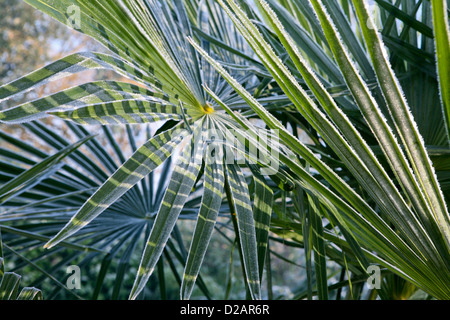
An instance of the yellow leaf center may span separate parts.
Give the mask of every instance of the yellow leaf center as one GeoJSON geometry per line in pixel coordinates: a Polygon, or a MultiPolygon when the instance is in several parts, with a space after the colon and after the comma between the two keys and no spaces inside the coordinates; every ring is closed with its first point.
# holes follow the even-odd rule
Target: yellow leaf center
{"type": "Polygon", "coordinates": [[[214,108],[208,103],[207,102],[205,106],[203,106],[203,112],[206,114],[212,114],[214,112],[214,108]]]}

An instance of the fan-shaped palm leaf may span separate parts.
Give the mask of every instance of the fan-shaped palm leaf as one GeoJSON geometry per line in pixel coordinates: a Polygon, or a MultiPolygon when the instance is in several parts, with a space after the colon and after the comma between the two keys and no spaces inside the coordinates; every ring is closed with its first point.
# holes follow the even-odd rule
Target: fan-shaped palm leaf
{"type": "MultiPolygon", "coordinates": [[[[382,149],[402,189],[397,189],[396,184],[372,153],[371,149],[336,104],[301,53],[292,38],[267,2],[259,1],[260,8],[294,64],[326,113],[316,105],[277,54],[280,48],[273,49],[262,31],[233,0],[220,2],[241,32],[269,70],[280,87],[299,111],[330,145],[352,174],[380,208],[389,221],[401,235],[395,233],[388,224],[369,208],[368,203],[361,199],[347,183],[337,178],[332,170],[319,159],[315,157],[271,115],[231,76],[199,47],[193,44],[229,82],[271,129],[280,129],[280,139],[295,152],[309,162],[360,215],[345,215],[342,205],[323,193],[318,197],[331,211],[337,214],[336,218],[356,236],[363,248],[377,252],[379,256],[369,255],[370,259],[378,262],[436,296],[443,298],[448,296],[448,286],[434,285],[438,283],[448,283],[448,272],[442,273],[438,270],[448,270],[448,237],[449,217],[444,199],[423,142],[415,124],[397,80],[386,57],[383,45],[368,14],[364,2],[352,2],[361,24],[373,67],[378,78],[396,133],[391,128],[367,84],[361,76],[322,1],[311,1],[328,43],[354,99],[382,149]],[[377,244],[381,235],[387,243],[377,244]],[[396,135],[400,137],[401,145],[397,140],[396,135]],[[434,278],[438,273],[441,280],[434,278]],[[339,212],[332,209],[339,206],[339,212]],[[359,233],[364,229],[364,235],[359,233]]],[[[317,188],[305,183],[312,180],[291,162],[281,158],[297,174],[310,192],[317,192],[317,188]]]]}
{"type": "MultiPolygon", "coordinates": [[[[93,53],[83,53],[65,58],[14,82],[1,87],[1,99],[9,99],[16,94],[43,84],[62,75],[94,68],[110,69],[139,83],[139,86],[116,82],[92,83],[68,89],[50,96],[0,112],[0,121],[4,123],[20,123],[52,115],[81,124],[129,124],[170,119],[180,121],[179,125],[151,139],[141,147],[95,192],[62,230],[47,243],[46,247],[51,248],[86,226],[169,157],[182,142],[191,143],[196,142],[191,155],[181,155],[182,164],[176,167],[159,209],[147,243],[131,298],[136,298],[152,273],[199,172],[199,164],[194,161],[202,158],[206,145],[204,132],[210,130],[224,131],[232,129],[239,133],[240,127],[215,124],[223,118],[233,122],[225,113],[216,112],[214,101],[206,95],[202,84],[207,84],[216,94],[227,102],[232,102],[237,96],[208,64],[204,64],[185,37],[194,35],[193,24],[189,19],[184,3],[180,1],[123,1],[105,2],[72,0],[57,2],[31,0],[27,2],[63,23],[67,21],[66,13],[69,7],[75,5],[80,14],[80,31],[96,39],[112,51],[113,55],[93,53]]],[[[245,267],[253,298],[260,298],[259,271],[254,231],[250,232],[254,225],[247,225],[253,218],[251,212],[239,205],[236,212],[245,217],[246,221],[238,224],[245,267]]],[[[219,6],[208,1],[200,5],[196,29],[212,36],[228,46],[234,46],[245,55],[242,38],[234,33],[223,38],[225,29],[215,29],[216,25],[208,17],[212,15],[226,18],[219,6]]],[[[258,83],[247,69],[238,68],[234,74],[252,90],[258,83]]],[[[215,54],[230,65],[237,65],[241,60],[222,47],[215,54]]],[[[204,48],[212,53],[208,40],[203,40],[204,48]]],[[[219,202],[215,201],[212,210],[218,210],[219,202]]]]}

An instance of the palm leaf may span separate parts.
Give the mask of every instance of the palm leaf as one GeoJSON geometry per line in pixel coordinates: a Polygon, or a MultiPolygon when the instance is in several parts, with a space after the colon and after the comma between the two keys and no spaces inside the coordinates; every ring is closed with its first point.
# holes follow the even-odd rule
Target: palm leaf
{"type": "Polygon", "coordinates": [[[203,193],[201,208],[199,212],[184,273],[183,280],[181,287],[181,299],[188,299],[190,297],[208,246],[211,238],[222,201],[224,188],[224,178],[223,165],[216,161],[219,157],[210,153],[216,152],[221,149],[216,145],[211,145],[206,151],[208,154],[205,165],[205,179],[204,183],[205,189],[203,193]]]}
{"type": "Polygon", "coordinates": [[[73,234],[86,225],[102,212],[117,199],[125,193],[141,180],[149,173],[161,164],[171,155],[178,142],[182,140],[183,131],[176,132],[176,128],[172,130],[164,132],[150,140],[135,152],[131,158],[117,170],[115,174],[105,182],[101,188],[93,195],[71,220],[64,229],[59,232],[53,239],[46,244],[46,247],[51,247],[73,234]]]}
{"type": "Polygon", "coordinates": [[[26,287],[22,289],[19,294],[19,287],[21,276],[15,273],[11,272],[4,272],[4,268],[3,261],[4,261],[2,237],[0,232],[0,274],[1,278],[0,285],[0,300],[42,300],[43,296],[41,290],[33,287],[26,287]]]}
{"type": "Polygon", "coordinates": [[[63,159],[72,152],[93,137],[88,137],[70,146],[51,156],[27,170],[0,187],[0,204],[5,202],[13,197],[20,195],[20,193],[24,192],[28,189],[32,188],[41,181],[52,175],[52,174],[60,168],[56,165],[63,159]]]}
{"type": "Polygon", "coordinates": [[[255,223],[252,212],[251,202],[248,193],[248,188],[242,172],[237,165],[226,165],[226,179],[229,184],[232,201],[232,205],[235,211],[240,243],[248,287],[249,287],[251,295],[253,299],[261,299],[259,272],[257,248],[256,238],[255,223]]]}
{"type": "Polygon", "coordinates": [[[437,65],[439,75],[441,99],[442,99],[442,105],[444,116],[446,122],[447,134],[450,142],[450,98],[448,89],[450,86],[450,68],[447,62],[450,58],[450,30],[448,16],[448,3],[444,0],[441,1],[432,1],[432,5],[434,29],[435,41],[436,45],[437,65]]]}
{"type": "MultiPolygon", "coordinates": [[[[416,175],[429,182],[434,179],[422,171],[409,169],[409,160],[414,161],[412,158],[406,159],[400,146],[397,142],[369,89],[352,63],[326,10],[321,1],[311,1],[325,32],[325,35],[346,79],[347,83],[364,115],[370,125],[374,120],[372,129],[374,133],[380,140],[380,145],[384,148],[394,148],[390,153],[386,152],[388,159],[400,162],[391,165],[405,190],[411,194],[410,198],[415,197],[413,203],[415,209],[414,212],[407,208],[406,202],[397,190],[395,193],[400,202],[392,201],[393,193],[386,196],[385,200],[381,200],[382,188],[380,193],[371,192],[373,200],[383,202],[382,207],[390,202],[392,207],[382,210],[391,218],[390,222],[398,225],[410,248],[406,249],[401,240],[392,234],[388,227],[374,214],[366,215],[371,211],[364,209],[361,222],[367,218],[366,223],[371,228],[377,225],[371,232],[384,229],[380,234],[393,236],[392,241],[402,249],[392,256],[393,252],[388,253],[383,246],[376,245],[376,239],[371,236],[358,236],[359,241],[370,241],[370,246],[374,245],[378,247],[380,255],[388,254],[389,258],[383,262],[395,272],[399,272],[399,268],[393,266],[393,261],[405,271],[402,275],[436,294],[445,296],[445,288],[435,287],[425,279],[432,276],[428,268],[436,267],[436,271],[447,263],[445,257],[448,252],[442,242],[442,234],[436,231],[436,220],[430,223],[431,212],[429,208],[428,197],[423,197],[422,188],[416,179],[416,175]],[[408,259],[420,260],[423,267],[421,274],[408,267],[408,259]],[[427,264],[419,257],[423,255],[434,262],[427,264]],[[371,105],[372,111],[366,113],[363,109],[371,105]],[[416,217],[416,213],[420,216],[420,220],[416,217]],[[409,213],[405,219],[405,212],[409,213]],[[401,205],[402,209],[395,207],[401,205]],[[405,256],[406,251],[411,252],[405,256]],[[417,281],[411,280],[416,277],[417,281]]],[[[285,93],[314,127],[320,131],[326,141],[333,145],[342,133],[349,134],[354,130],[348,122],[344,125],[348,128],[332,136],[328,135],[333,126],[329,126],[329,130],[324,130],[325,117],[313,109],[303,111],[304,106],[314,106],[292,76],[272,50],[254,24],[246,17],[244,12],[232,0],[227,3],[221,2],[224,8],[267,67],[285,93]],[[313,117],[313,110],[317,115],[313,117]],[[231,7],[232,11],[228,9],[228,5],[231,7]]],[[[215,68],[227,79],[246,101],[270,127],[280,129],[282,141],[312,164],[338,192],[349,200],[351,191],[343,189],[343,183],[335,184],[324,166],[311,157],[307,156],[307,150],[298,148],[298,144],[287,132],[284,136],[284,129],[266,112],[220,66],[211,59],[209,60],[215,68]]],[[[285,40],[284,44],[293,59],[301,55],[295,51],[295,47],[283,31],[283,27],[264,1],[259,1],[266,15],[271,17],[272,26],[277,30],[280,38],[285,40]]],[[[366,167],[366,163],[361,163],[360,167],[351,172],[357,177],[365,171],[369,174],[367,177],[378,179],[377,184],[384,179],[391,187],[395,185],[386,174],[382,176],[371,171],[378,166],[379,172],[383,172],[381,167],[370,153],[361,149],[372,158],[371,162],[377,166],[366,167]]],[[[306,68],[307,64],[298,59],[296,66],[303,72],[311,87],[315,89],[318,97],[326,98],[325,90],[321,89],[318,81],[314,79],[313,74],[306,68]]],[[[430,185],[427,189],[429,193],[434,194],[439,198],[440,190],[436,185],[430,185]]],[[[394,78],[394,82],[389,85],[397,89],[397,98],[404,102],[394,78]]],[[[320,101],[323,107],[329,108],[332,100],[328,98],[320,101]]],[[[347,222],[352,231],[358,233],[351,225],[357,221],[353,219],[347,220],[349,216],[344,218],[345,213],[343,217],[347,222]]],[[[338,112],[328,114],[333,120],[344,119],[338,112]]],[[[353,152],[352,148],[360,147],[363,140],[359,138],[359,143],[352,142],[349,151],[353,152]]],[[[442,198],[434,203],[433,208],[439,211],[442,206],[442,198]]],[[[337,154],[341,154],[340,148],[335,145],[334,150],[337,154]]],[[[376,184],[364,186],[367,191],[373,188],[376,184]]],[[[358,211],[367,205],[352,203],[357,208],[362,205],[358,211]]],[[[357,161],[361,161],[358,155],[353,158],[357,161]]],[[[198,48],[199,52],[206,57],[205,53],[198,48]]],[[[346,155],[342,154],[341,159],[345,160],[346,155]]],[[[390,107],[398,108],[390,102],[390,107]]],[[[364,181],[358,179],[361,184],[365,185],[364,181]]],[[[412,123],[409,128],[415,128],[412,123]]],[[[332,210],[331,206],[324,204],[332,210]]],[[[302,174],[303,180],[306,175],[302,174]]],[[[375,257],[370,255],[371,260],[375,257]]],[[[362,7],[362,2],[358,6],[362,7]]],[[[381,71],[379,67],[376,71],[381,71]]],[[[416,136],[418,131],[414,131],[416,136]]],[[[299,174],[301,170],[296,170],[299,174]]],[[[321,201],[325,200],[322,196],[321,201]]]]}
{"type": "MultiPolygon", "coordinates": [[[[232,24],[218,5],[210,3],[197,8],[198,20],[192,18],[192,8],[179,1],[121,1],[106,3],[87,1],[65,0],[57,3],[31,0],[27,2],[61,22],[66,22],[67,7],[74,5],[80,8],[80,31],[97,40],[113,54],[82,53],[69,56],[0,88],[1,99],[8,100],[16,94],[32,89],[64,76],[87,69],[105,69],[114,71],[140,85],[111,81],[89,83],[65,90],[0,112],[0,121],[11,124],[24,122],[32,132],[43,136],[55,149],[65,144],[62,138],[36,123],[27,123],[51,115],[80,124],[105,124],[109,125],[153,122],[163,120],[179,121],[178,127],[186,128],[174,134],[175,128],[161,133],[139,148],[130,140],[131,147],[136,150],[133,156],[126,161],[119,151],[119,147],[113,143],[113,147],[123,164],[119,168],[96,142],[89,145],[90,150],[105,166],[109,174],[95,169],[96,164],[82,153],[74,153],[74,159],[91,169],[96,179],[103,184],[78,210],[71,206],[67,211],[75,213],[63,229],[47,243],[46,247],[51,248],[72,235],[89,231],[98,216],[118,202],[117,208],[123,212],[119,199],[141,204],[139,186],[146,195],[151,191],[143,181],[150,173],[164,162],[187,137],[193,142],[196,137],[189,135],[197,128],[203,126],[203,120],[216,111],[211,100],[202,87],[203,82],[211,86],[218,95],[231,102],[238,97],[208,64],[200,59],[195,49],[190,45],[185,36],[194,36],[194,29],[205,37],[203,44],[205,48],[211,48],[208,39],[215,39],[224,45],[211,51],[221,57],[224,63],[236,66],[234,74],[251,88],[259,87],[254,75],[265,71],[256,69],[262,65],[250,60],[254,67],[255,73],[247,73],[248,67],[241,68],[238,64],[246,63],[250,53],[242,37],[235,32],[229,34],[232,24]],[[227,22],[228,28],[218,27],[210,17],[219,17],[227,22]]],[[[132,297],[142,290],[166,242],[159,232],[161,219],[166,215],[170,216],[169,230],[178,217],[186,200],[182,196],[174,198],[167,194],[163,198],[159,189],[154,203],[143,202],[146,211],[154,211],[161,200],[165,208],[160,213],[150,236],[161,240],[154,255],[152,247],[146,247],[141,272],[138,276],[132,297]],[[180,201],[180,207],[176,204],[175,200],[180,201]]],[[[114,253],[110,252],[104,260],[95,295],[99,292],[114,253]]],[[[140,229],[128,222],[122,229],[123,234],[134,234],[140,229]]],[[[83,134],[83,130],[67,123],[76,134],[83,134]]],[[[251,264],[249,272],[253,273],[259,269],[256,264],[251,264]]],[[[117,244],[116,251],[125,246],[126,240],[117,244]]],[[[107,242],[110,236],[105,236],[103,243],[107,242]]],[[[206,126],[212,126],[211,122],[206,122],[206,126]]]]}
{"type": "Polygon", "coordinates": [[[130,297],[132,299],[136,299],[139,294],[143,289],[149,278],[159,258],[176,222],[181,211],[195,183],[196,178],[200,170],[202,151],[198,139],[202,136],[197,133],[201,131],[201,127],[193,129],[197,134],[195,142],[187,148],[179,160],[179,162],[175,167],[169,184],[151,232],[147,241],[138,272],[130,297]]]}

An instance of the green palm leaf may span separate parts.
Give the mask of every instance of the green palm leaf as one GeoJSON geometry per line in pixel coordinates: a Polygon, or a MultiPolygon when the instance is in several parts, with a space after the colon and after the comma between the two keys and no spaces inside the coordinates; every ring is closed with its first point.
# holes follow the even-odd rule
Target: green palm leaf
{"type": "MultiPolygon", "coordinates": [[[[386,254],[386,261],[381,262],[396,272],[402,269],[402,275],[434,294],[446,296],[446,288],[433,285],[425,279],[433,277],[428,268],[445,269],[448,252],[446,244],[442,242],[446,232],[441,233],[435,228],[439,225],[444,232],[447,225],[444,218],[448,215],[443,204],[442,194],[436,183],[436,177],[415,165],[411,171],[408,161],[419,162],[415,157],[426,156],[422,142],[412,137],[418,135],[413,123],[408,124],[402,123],[398,130],[403,139],[408,133],[409,144],[407,155],[412,156],[407,159],[402,150],[364,80],[359,75],[321,1],[311,1],[321,23],[329,44],[350,89],[357,103],[382,147],[387,149],[386,155],[404,190],[410,194],[410,199],[414,207],[414,211],[408,208],[405,200],[399,191],[386,194],[381,186],[385,185],[395,191],[395,186],[366,146],[364,151],[364,140],[358,136],[355,130],[334,105],[331,98],[316,79],[288,36],[279,20],[264,1],[259,1],[272,26],[276,30],[285,47],[323,107],[327,110],[328,116],[340,126],[341,133],[325,121],[326,117],[314,108],[314,104],[305,93],[257,28],[234,2],[230,0],[226,3],[220,1],[224,8],[268,68],[281,88],[303,115],[322,135],[344,162],[362,185],[382,207],[390,205],[382,210],[401,231],[403,240],[394,235],[387,225],[362,202],[356,201],[352,191],[342,182],[337,183],[326,167],[314,158],[309,156],[307,150],[299,147],[299,143],[279,124],[233,79],[213,60],[208,58],[206,53],[197,48],[241,95],[252,108],[270,127],[279,129],[281,140],[295,152],[303,157],[324,176],[326,180],[362,214],[361,219],[353,219],[346,215],[342,216],[352,231],[358,233],[351,225],[358,220],[358,225],[362,222],[374,232],[371,236],[359,234],[358,239],[370,246],[378,246],[377,252],[382,256],[386,254]],[[388,253],[385,247],[376,244],[375,233],[386,235],[398,248],[388,253]],[[422,265],[420,273],[408,267],[410,261],[416,261],[422,265]],[[441,212],[441,221],[432,217],[437,212],[441,212]],[[337,141],[345,136],[350,137],[349,142],[337,141]],[[374,184],[366,185],[367,179],[374,179],[374,184]],[[365,156],[368,161],[361,162],[360,155],[365,156]],[[359,154],[349,155],[355,152],[352,148],[357,148],[359,154]],[[342,153],[343,148],[347,148],[350,153],[342,153]],[[374,188],[379,188],[379,192],[368,191],[374,188]],[[424,181],[431,184],[426,187],[422,186],[424,181]],[[420,146],[415,150],[408,150],[414,146],[420,146]],[[335,134],[329,135],[331,130],[336,130],[335,134]],[[353,168],[355,161],[361,164],[353,168]],[[347,162],[346,157],[351,157],[352,161],[347,162]],[[428,195],[422,194],[425,188],[428,195]],[[363,179],[361,174],[367,175],[363,179]]],[[[398,103],[387,101],[390,108],[403,108],[403,112],[409,112],[395,78],[392,73],[386,74],[393,81],[389,84],[380,80],[384,92],[390,89],[398,103]]],[[[386,59],[373,58],[378,61],[374,68],[377,73],[386,70],[386,59]]],[[[370,50],[379,50],[381,45],[367,40],[370,50]]],[[[318,197],[329,209],[334,210],[323,197],[318,197]]],[[[357,11],[365,10],[362,2],[357,2],[357,11]]],[[[410,114],[404,114],[405,119],[412,119],[410,114]]],[[[425,160],[420,166],[427,166],[425,160]]],[[[281,159],[287,164],[292,162],[281,159]]],[[[371,35],[376,32],[371,28],[371,35]]],[[[306,178],[303,172],[300,177],[306,178]]]]}
{"type": "MultiPolygon", "coordinates": [[[[92,296],[95,300],[103,295],[112,265],[118,265],[112,296],[117,299],[134,251],[139,248],[142,235],[146,240],[140,265],[129,299],[139,298],[156,267],[162,298],[168,298],[166,264],[181,287],[180,298],[189,299],[196,283],[209,299],[210,295],[199,274],[216,222],[223,213],[233,223],[248,293],[252,299],[262,299],[261,283],[265,266],[270,281],[269,239],[305,248],[308,282],[298,297],[328,299],[345,285],[353,298],[360,298],[369,263],[376,263],[387,269],[380,297],[411,295],[413,285],[438,298],[448,298],[450,220],[444,193],[448,186],[445,124],[448,128],[446,88],[448,84],[448,25],[446,1],[376,1],[380,6],[381,33],[377,31],[365,1],[280,0],[234,1],[121,0],[104,2],[71,0],[25,0],[29,4],[66,24],[69,7],[75,6],[81,16],[76,29],[100,42],[110,53],[81,53],[70,55],[17,80],[0,86],[0,102],[9,102],[17,95],[78,72],[95,69],[111,70],[133,83],[96,80],[0,111],[0,123],[18,124],[57,152],[52,155],[1,131],[0,137],[9,147],[0,147],[0,194],[4,193],[0,221],[11,244],[28,248],[44,242],[51,250],[23,263],[32,265],[63,250],[72,249],[52,270],[86,254],[81,263],[87,266],[94,259],[100,266],[92,296]],[[110,125],[125,124],[125,141],[133,155],[128,159],[109,127],[102,127],[107,148],[97,139],[90,139],[85,125],[110,125]],[[82,150],[39,120],[51,116],[65,120],[64,125],[83,145],[82,150]],[[142,146],[136,141],[131,124],[152,123],[166,121],[152,139],[150,133],[142,146]],[[185,249],[176,224],[179,217],[197,220],[189,251],[185,249]],[[281,140],[269,146],[259,146],[261,128],[254,126],[253,119],[263,120],[266,129],[275,130],[281,140]],[[329,284],[327,261],[338,263],[342,277],[338,283],[329,284]],[[275,187],[259,169],[270,167],[265,160],[277,165],[277,172],[269,175],[275,187]],[[230,163],[221,152],[215,159],[208,158],[212,151],[223,150],[234,155],[230,163]],[[428,120],[420,121],[425,106],[433,107],[428,120]],[[399,276],[409,285],[402,290],[394,285],[399,276]],[[224,190],[231,214],[221,208],[224,190]],[[210,140],[210,130],[224,137],[223,141],[210,140]],[[184,276],[179,276],[175,261],[184,265],[184,276]],[[237,144],[226,140],[233,130],[237,144]],[[305,143],[299,136],[304,132],[311,142],[305,143]],[[156,181],[156,168],[162,168],[161,177],[156,181]],[[245,161],[241,167],[236,160],[242,156],[245,161]],[[56,165],[64,157],[66,162],[56,165]]],[[[17,277],[10,274],[5,285],[18,297],[17,277]]],[[[39,297],[38,290],[26,289],[21,297],[39,297]]],[[[38,267],[44,278],[53,280],[51,273],[38,267]]],[[[263,129],[273,139],[276,133],[263,129]]]]}
{"type": "Polygon", "coordinates": [[[105,210],[110,205],[157,167],[163,163],[172,153],[177,145],[183,138],[184,131],[176,128],[162,133],[151,139],[136,151],[132,157],[120,167],[86,203],[64,228],[50,241],[45,245],[50,248],[79,230],[86,225],[105,210]]]}
{"type": "Polygon", "coordinates": [[[166,191],[151,232],[147,241],[138,272],[133,288],[130,295],[130,299],[136,299],[139,294],[143,289],[149,278],[153,270],[174,227],[180,213],[194,185],[201,166],[202,149],[199,139],[202,128],[200,126],[193,129],[197,136],[193,143],[188,146],[183,154],[179,159],[179,163],[175,167],[168,187],[166,191]]]}
{"type": "MultiPolygon", "coordinates": [[[[97,40],[111,51],[112,55],[96,53],[82,53],[69,56],[0,88],[1,98],[8,100],[14,95],[67,75],[87,69],[108,69],[140,84],[138,85],[111,81],[89,83],[62,91],[0,112],[0,121],[7,123],[25,123],[34,132],[44,135],[56,147],[65,142],[44,127],[27,122],[51,115],[79,124],[98,124],[107,125],[145,123],[165,120],[178,121],[179,125],[158,135],[139,148],[130,140],[130,144],[137,150],[127,162],[120,153],[117,145],[112,145],[124,164],[118,168],[98,145],[93,145],[92,150],[96,157],[103,162],[112,176],[108,179],[102,171],[95,172],[95,164],[82,153],[75,154],[76,159],[93,169],[95,177],[103,184],[81,207],[61,231],[46,244],[46,248],[52,248],[62,241],[90,226],[101,213],[107,210],[123,197],[131,201],[138,201],[139,194],[133,191],[140,185],[145,193],[150,192],[143,180],[165,161],[185,139],[193,143],[198,137],[190,135],[197,127],[214,128],[213,122],[204,120],[216,112],[202,85],[210,85],[219,96],[230,102],[238,97],[231,89],[205,61],[200,59],[195,49],[186,41],[186,36],[194,36],[194,29],[205,37],[213,38],[223,44],[222,48],[210,51],[220,56],[224,63],[236,66],[234,74],[251,88],[257,88],[258,84],[248,67],[238,67],[239,62],[246,64],[249,53],[244,41],[236,32],[229,34],[230,28],[219,28],[209,17],[228,19],[219,6],[209,3],[198,8],[199,21],[193,22],[184,3],[177,1],[122,1],[103,3],[88,1],[65,0],[57,3],[46,1],[28,1],[28,3],[63,23],[67,20],[66,9],[73,5],[80,9],[80,31],[97,40]]],[[[167,241],[160,233],[160,220],[168,216],[171,222],[167,227],[169,233],[180,213],[188,195],[173,197],[167,193],[162,199],[160,190],[156,198],[161,198],[163,205],[149,238],[161,240],[155,248],[148,246],[143,256],[142,265],[131,296],[135,298],[145,285],[167,241]]],[[[94,297],[98,293],[112,254],[104,260],[99,282],[94,297]]],[[[256,261],[247,266],[247,273],[258,273],[259,268],[256,261]]],[[[198,166],[192,162],[195,158],[185,157],[187,166],[193,170],[198,166]]],[[[139,229],[128,223],[126,232],[134,233],[139,229]]],[[[207,145],[202,144],[198,152],[202,156],[207,145]]],[[[149,211],[155,210],[149,203],[145,203],[145,209],[149,211]]],[[[203,44],[205,48],[212,49],[207,39],[203,44]]],[[[258,282],[251,287],[258,293],[258,282]]],[[[183,179],[192,179],[187,171],[183,179]]],[[[68,123],[75,132],[81,130],[68,123]]],[[[220,125],[220,130],[228,130],[227,126],[220,125]]],[[[232,125],[234,131],[243,129],[232,125]]],[[[122,241],[117,250],[126,244],[122,241]]],[[[262,65],[251,61],[258,68],[262,65]]],[[[231,21],[227,20],[227,24],[232,27],[231,21]]]]}
{"type": "MultiPolygon", "coordinates": [[[[380,86],[384,94],[387,104],[395,123],[396,127],[419,183],[418,192],[410,196],[412,202],[416,201],[413,199],[425,199],[428,203],[428,208],[434,214],[430,215],[426,213],[420,217],[426,221],[431,218],[435,220],[444,237],[444,242],[445,240],[448,251],[450,247],[450,217],[430,159],[426,151],[424,143],[413,118],[408,105],[398,81],[390,66],[381,40],[375,30],[374,26],[369,24],[371,20],[363,3],[355,3],[355,9],[360,20],[369,22],[361,26],[372,58],[373,65],[379,79],[380,86]],[[420,196],[421,191],[424,195],[420,196]]],[[[434,234],[430,226],[430,234],[434,234]]],[[[436,243],[440,240],[435,239],[436,243]]]]}
{"type": "Polygon", "coordinates": [[[239,237],[247,280],[248,285],[253,299],[261,299],[259,275],[258,259],[256,238],[255,223],[252,212],[251,202],[248,193],[248,188],[242,172],[237,165],[226,165],[226,171],[227,173],[226,178],[229,184],[233,207],[235,211],[237,226],[239,233],[239,237]]]}
{"type": "Polygon", "coordinates": [[[255,220],[256,236],[256,240],[258,247],[258,254],[259,276],[261,282],[262,280],[266,256],[267,256],[268,242],[273,202],[273,190],[265,183],[264,178],[257,170],[252,170],[253,178],[255,185],[254,195],[253,215],[255,220]]]}
{"type": "Polygon", "coordinates": [[[26,287],[22,289],[19,294],[19,287],[21,279],[21,276],[13,272],[4,272],[3,257],[3,249],[2,236],[0,232],[0,275],[1,279],[0,284],[0,300],[42,300],[43,298],[42,291],[36,288],[32,287],[26,287]]]}
{"type": "Polygon", "coordinates": [[[184,273],[183,280],[181,287],[181,299],[188,299],[190,297],[208,246],[222,202],[224,187],[224,169],[220,162],[218,164],[219,154],[210,154],[220,151],[220,146],[212,144],[206,151],[208,154],[205,165],[205,176],[203,197],[201,207],[198,216],[184,273]]]}
{"type": "Polygon", "coordinates": [[[60,167],[54,166],[87,141],[93,137],[87,137],[79,142],[70,146],[51,156],[27,170],[0,187],[0,205],[13,197],[17,196],[28,189],[32,188],[42,180],[53,174],[60,167]]]}
{"type": "Polygon", "coordinates": [[[448,3],[444,0],[440,1],[432,1],[433,17],[437,59],[441,95],[443,112],[446,120],[446,125],[448,138],[450,142],[450,97],[448,88],[450,87],[450,68],[448,63],[445,62],[450,60],[450,30],[448,16],[448,3]]]}

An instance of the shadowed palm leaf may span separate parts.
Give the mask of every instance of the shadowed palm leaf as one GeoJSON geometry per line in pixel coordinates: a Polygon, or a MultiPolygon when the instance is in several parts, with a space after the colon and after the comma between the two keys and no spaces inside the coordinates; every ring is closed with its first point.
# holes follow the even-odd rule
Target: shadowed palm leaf
{"type": "MultiPolygon", "coordinates": [[[[142,203],[138,224],[128,218],[134,214],[128,210],[119,242],[110,249],[102,264],[102,279],[113,255],[127,244],[127,256],[134,250],[135,240],[147,226],[141,218],[151,216],[152,223],[130,298],[137,298],[151,276],[167,244],[173,248],[171,235],[179,218],[192,211],[197,220],[189,252],[182,260],[185,265],[180,298],[190,298],[224,198],[227,199],[250,298],[260,299],[262,275],[266,257],[271,257],[269,239],[305,248],[307,288],[295,297],[329,299],[332,290],[347,286],[352,298],[360,298],[370,263],[382,266],[384,278],[381,288],[369,292],[369,298],[409,297],[418,287],[435,298],[447,299],[450,295],[450,219],[448,211],[449,169],[448,71],[449,37],[446,0],[427,1],[375,0],[379,6],[376,25],[367,1],[278,0],[209,0],[197,1],[121,0],[104,2],[68,0],[58,1],[25,0],[65,24],[69,18],[69,8],[78,10],[80,20],[71,25],[109,48],[109,54],[88,52],[71,55],[0,88],[0,101],[73,73],[91,69],[112,70],[133,82],[98,81],[71,88],[0,112],[0,122],[8,124],[26,123],[25,127],[46,137],[60,152],[69,146],[34,120],[50,116],[66,120],[74,132],[85,130],[72,124],[139,124],[163,120],[167,124],[139,148],[134,143],[133,154],[128,160],[122,155],[120,167],[109,162],[107,173],[99,169],[76,150],[68,155],[89,167],[101,187],[71,169],[63,174],[50,158],[41,164],[31,163],[8,151],[11,157],[32,166],[29,172],[16,168],[15,175],[5,175],[8,210],[4,218],[14,220],[14,205],[22,205],[26,216],[31,214],[23,201],[42,188],[48,188],[48,179],[71,173],[85,190],[73,188],[54,196],[70,199],[70,221],[62,228],[54,226],[51,240],[29,232],[55,251],[61,246],[84,247],[68,240],[95,230],[105,247],[117,233],[98,232],[105,219],[113,218],[105,226],[116,225],[124,204],[142,203]],[[163,174],[167,186],[160,183],[154,199],[147,194],[154,184],[146,184],[155,169],[176,157],[170,177],[166,169],[163,174]],[[264,147],[258,143],[262,132],[275,139],[273,131],[259,129],[250,118],[262,119],[266,128],[276,131],[280,142],[264,147]],[[267,166],[260,154],[278,165],[278,172],[269,175],[276,184],[269,188],[260,169],[267,166]],[[342,269],[340,281],[330,287],[326,259],[334,260],[342,269]],[[200,180],[203,188],[193,212],[189,198],[200,180]],[[89,195],[72,203],[78,192],[89,195]],[[246,160],[241,166],[235,153],[246,160]],[[19,197],[11,199],[17,189],[19,197]]],[[[5,163],[3,173],[15,167],[5,163]]],[[[97,155],[106,158],[97,146],[97,155]]],[[[83,141],[88,133],[77,135],[83,141]]],[[[25,232],[11,228],[7,232],[25,232]]]]}

